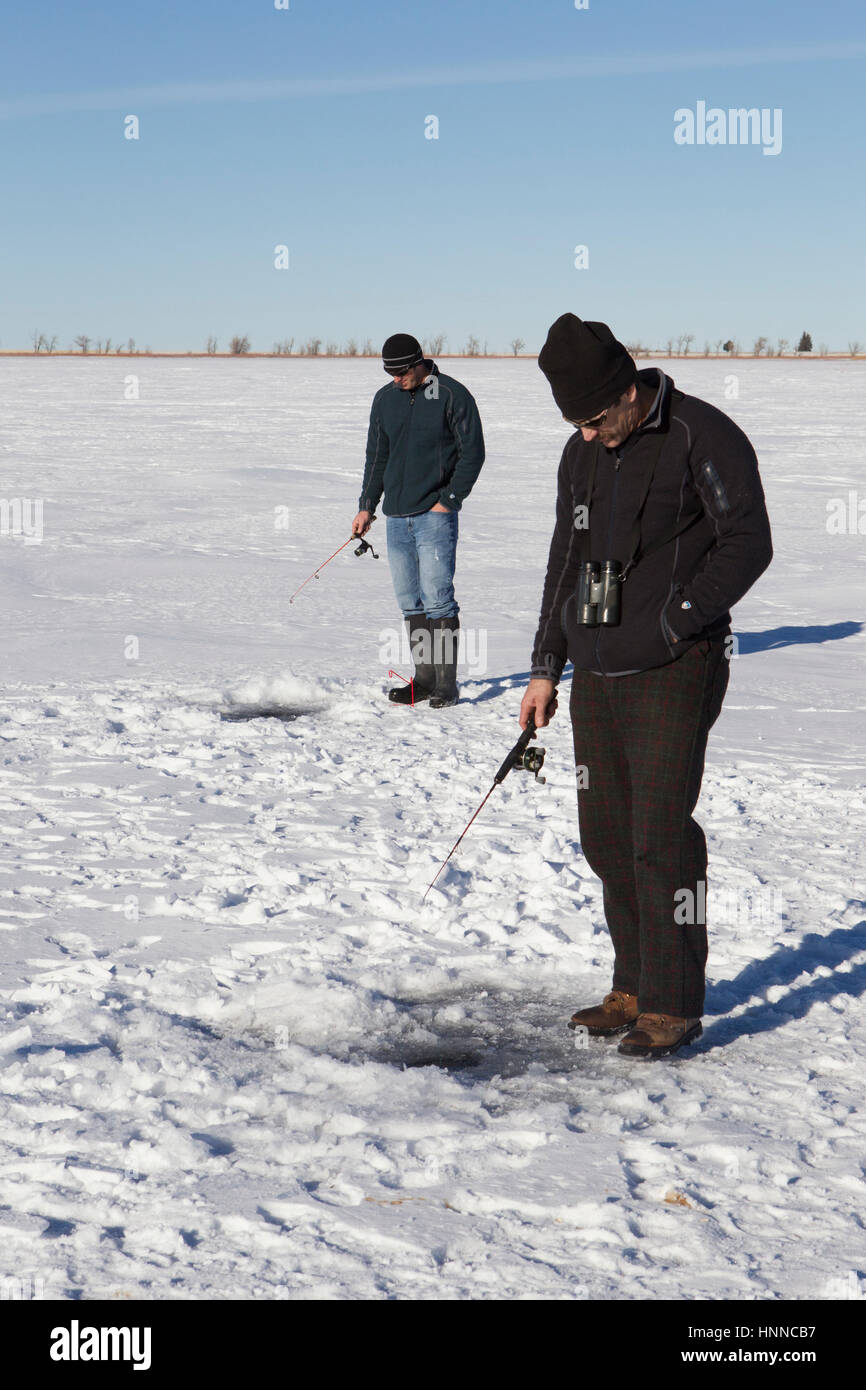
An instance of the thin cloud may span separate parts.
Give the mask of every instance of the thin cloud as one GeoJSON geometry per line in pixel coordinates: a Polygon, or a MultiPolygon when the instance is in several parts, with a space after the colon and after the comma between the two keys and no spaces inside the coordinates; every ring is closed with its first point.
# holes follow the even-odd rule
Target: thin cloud
{"type": "Polygon", "coordinates": [[[356,76],[214,82],[194,82],[120,88],[97,91],[36,94],[0,102],[0,120],[84,111],[119,110],[125,111],[184,104],[220,104],[286,101],[304,97],[357,95],[413,88],[435,88],[634,76],[846,60],[866,56],[866,41],[835,41],[822,44],[780,45],[760,49],[702,50],[679,53],[621,55],[609,57],[548,59],[427,69],[356,76]]]}

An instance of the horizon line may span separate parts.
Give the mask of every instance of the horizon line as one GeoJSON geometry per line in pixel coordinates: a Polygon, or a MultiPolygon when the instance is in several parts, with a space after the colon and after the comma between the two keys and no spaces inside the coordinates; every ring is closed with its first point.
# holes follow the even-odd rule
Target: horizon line
{"type": "MultiPolygon", "coordinates": [[[[210,352],[199,350],[139,350],[83,351],[79,349],[63,349],[45,350],[0,348],[0,357],[33,357],[48,358],[67,357],[115,360],[119,358],[217,358],[230,360],[259,359],[320,361],[381,361],[381,353],[318,353],[258,351],[235,353],[230,351],[210,352]]],[[[725,352],[668,352],[663,348],[649,348],[630,352],[636,361],[656,357],[665,360],[754,360],[758,361],[797,360],[825,360],[831,357],[854,361],[866,358],[866,350],[854,354],[850,350],[800,351],[794,349],[783,353],[725,352]]],[[[451,359],[467,360],[536,360],[540,353],[540,348],[538,352],[476,352],[442,352],[426,354],[430,360],[451,359]]]]}

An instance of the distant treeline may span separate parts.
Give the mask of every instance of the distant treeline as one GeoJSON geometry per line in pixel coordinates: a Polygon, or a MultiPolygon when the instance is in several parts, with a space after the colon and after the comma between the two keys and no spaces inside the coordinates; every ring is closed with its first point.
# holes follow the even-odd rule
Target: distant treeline
{"type": "MultiPolygon", "coordinates": [[[[381,352],[368,337],[362,344],[352,338],[344,345],[314,337],[302,342],[291,337],[274,343],[270,350],[253,350],[248,336],[235,335],[221,351],[217,336],[209,335],[204,350],[180,352],[154,352],[150,345],[140,349],[132,338],[123,342],[78,335],[67,348],[58,348],[58,336],[49,336],[37,330],[32,333],[30,350],[4,350],[1,355],[63,354],[137,356],[194,356],[315,357],[378,358],[381,352]]],[[[772,342],[765,336],[758,337],[748,346],[733,338],[720,338],[713,343],[705,340],[702,349],[694,350],[695,337],[691,333],[668,338],[662,347],[649,347],[638,341],[625,343],[634,358],[709,357],[797,357],[813,353],[813,342],[809,332],[802,332],[795,348],[785,337],[772,342]]],[[[510,341],[508,353],[491,351],[487,342],[470,335],[461,349],[447,350],[447,336],[440,334],[421,340],[427,356],[480,358],[525,355],[535,357],[537,353],[527,353],[525,340],[517,337],[510,341]]],[[[847,352],[831,351],[826,343],[819,343],[816,356],[835,356],[858,357],[864,352],[859,339],[848,342],[847,352]]]]}

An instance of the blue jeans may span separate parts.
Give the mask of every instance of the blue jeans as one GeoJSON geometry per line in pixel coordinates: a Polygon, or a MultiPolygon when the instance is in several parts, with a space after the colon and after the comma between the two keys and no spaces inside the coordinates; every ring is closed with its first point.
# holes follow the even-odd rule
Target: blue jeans
{"type": "Polygon", "coordinates": [[[415,516],[387,517],[387,533],[388,557],[395,594],[405,618],[422,613],[433,619],[456,616],[460,611],[454,594],[453,578],[455,569],[458,531],[458,515],[457,511],[437,512],[432,510],[415,516]]]}

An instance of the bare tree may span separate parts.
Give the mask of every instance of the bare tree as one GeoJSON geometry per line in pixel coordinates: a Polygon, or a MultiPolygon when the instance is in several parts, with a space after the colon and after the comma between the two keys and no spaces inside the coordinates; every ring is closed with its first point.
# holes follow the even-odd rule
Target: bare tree
{"type": "Polygon", "coordinates": [[[135,354],[137,350],[136,348],[135,339],[130,338],[127,343],[127,349],[126,349],[129,354],[135,354]]]}
{"type": "Polygon", "coordinates": [[[709,357],[711,350],[711,346],[709,341],[705,340],[703,354],[705,357],[709,357]]]}
{"type": "Polygon", "coordinates": [[[766,337],[762,336],[753,341],[753,356],[760,356],[768,346],[768,341],[766,337]]]}
{"type": "Polygon", "coordinates": [[[720,339],[715,341],[714,347],[714,351],[717,356],[722,350],[727,350],[725,345],[723,344],[723,340],[720,339]]]}
{"type": "Polygon", "coordinates": [[[332,357],[339,355],[339,345],[333,341],[328,341],[325,346],[325,356],[332,357]]]}
{"type": "Polygon", "coordinates": [[[243,355],[248,353],[250,349],[250,342],[247,336],[241,336],[235,335],[230,342],[230,353],[233,355],[243,355]]]}
{"type": "Polygon", "coordinates": [[[216,336],[211,334],[207,337],[206,351],[208,355],[213,355],[217,353],[218,341],[216,336]]]}
{"type": "Polygon", "coordinates": [[[43,333],[38,330],[34,330],[31,335],[31,340],[34,353],[39,353],[45,345],[45,339],[43,333]]]}
{"type": "Polygon", "coordinates": [[[479,341],[474,335],[470,335],[464,350],[464,355],[471,357],[478,356],[480,346],[479,341]]]}
{"type": "Polygon", "coordinates": [[[49,354],[54,352],[56,349],[58,341],[57,335],[55,334],[48,340],[46,340],[46,350],[49,354]]]}
{"type": "Polygon", "coordinates": [[[666,350],[669,357],[673,356],[673,339],[669,338],[666,343],[666,350]]]}
{"type": "Polygon", "coordinates": [[[368,357],[376,356],[377,354],[372,342],[368,337],[365,342],[361,351],[361,355],[368,357]]]}
{"type": "Polygon", "coordinates": [[[789,346],[789,340],[780,337],[777,341],[777,356],[783,356],[789,346]]]}
{"type": "Polygon", "coordinates": [[[75,345],[80,348],[81,352],[85,354],[88,352],[91,340],[87,335],[80,335],[73,340],[75,345]]]}
{"type": "Polygon", "coordinates": [[[440,355],[443,353],[447,337],[443,334],[438,334],[427,338],[425,344],[427,353],[432,357],[440,355]]]}
{"type": "Polygon", "coordinates": [[[294,338],[281,340],[275,343],[274,348],[275,355],[291,355],[294,343],[294,338]]]}
{"type": "Polygon", "coordinates": [[[103,353],[106,354],[110,353],[112,341],[110,337],[105,340],[103,348],[103,353]]]}
{"type": "Polygon", "coordinates": [[[322,340],[319,338],[310,338],[304,345],[302,351],[304,356],[317,356],[320,352],[322,340]]]}
{"type": "Polygon", "coordinates": [[[677,339],[677,350],[679,355],[688,355],[690,345],[694,340],[694,334],[680,334],[677,339]]]}
{"type": "Polygon", "coordinates": [[[350,338],[346,345],[345,351],[345,355],[349,357],[356,357],[358,354],[358,346],[356,341],[354,338],[350,338]]]}
{"type": "Polygon", "coordinates": [[[828,353],[828,345],[825,343],[820,343],[818,348],[819,356],[826,357],[828,353]]]}
{"type": "Polygon", "coordinates": [[[510,346],[514,356],[518,356],[525,348],[525,341],[518,337],[512,340],[510,346]]]}
{"type": "Polygon", "coordinates": [[[849,354],[853,357],[858,356],[862,350],[862,344],[857,340],[849,341],[848,346],[849,354]]]}

